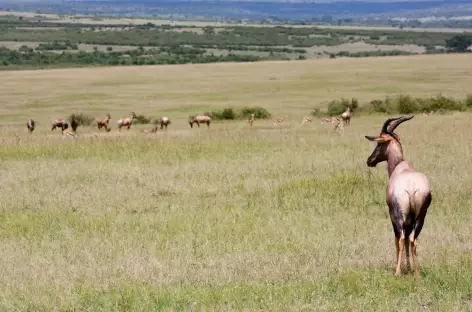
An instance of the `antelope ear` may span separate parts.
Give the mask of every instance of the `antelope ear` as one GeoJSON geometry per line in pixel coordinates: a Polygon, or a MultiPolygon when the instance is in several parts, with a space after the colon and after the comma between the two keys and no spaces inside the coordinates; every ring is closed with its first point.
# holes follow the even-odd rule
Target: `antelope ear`
{"type": "Polygon", "coordinates": [[[384,138],[380,136],[365,136],[365,138],[371,141],[374,141],[378,143],[382,143],[386,142],[384,138]]]}

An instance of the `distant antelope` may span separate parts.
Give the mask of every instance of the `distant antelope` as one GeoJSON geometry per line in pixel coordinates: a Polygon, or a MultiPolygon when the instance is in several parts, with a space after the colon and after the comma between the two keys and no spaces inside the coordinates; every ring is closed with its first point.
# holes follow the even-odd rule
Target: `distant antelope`
{"type": "Polygon", "coordinates": [[[329,123],[333,125],[333,131],[337,132],[339,134],[344,134],[344,121],[342,118],[338,117],[334,117],[328,118],[323,117],[319,120],[324,124],[329,123]]]}
{"type": "Polygon", "coordinates": [[[140,133],[148,134],[149,133],[156,133],[158,129],[158,124],[156,124],[153,128],[149,129],[142,129],[141,128],[140,133]]]}
{"type": "Polygon", "coordinates": [[[345,123],[343,118],[335,117],[333,117],[332,122],[334,124],[333,131],[337,132],[338,134],[343,135],[344,133],[344,125],[345,123]]]}
{"type": "Polygon", "coordinates": [[[329,118],[324,117],[320,117],[321,124],[322,123],[334,123],[335,119],[336,121],[335,117],[329,118]]]}
{"type": "Polygon", "coordinates": [[[303,125],[304,124],[308,122],[312,123],[310,122],[312,122],[312,118],[308,117],[304,117],[301,124],[303,125]]]}
{"type": "Polygon", "coordinates": [[[281,124],[284,120],[284,118],[273,118],[272,121],[273,121],[273,125],[274,127],[278,125],[276,124],[281,124]]]}
{"type": "Polygon", "coordinates": [[[119,119],[117,122],[118,128],[120,132],[121,130],[122,127],[127,127],[127,130],[129,130],[132,124],[133,120],[137,118],[136,114],[133,112],[132,111],[130,117],[123,119],[119,119]]]}
{"type": "Polygon", "coordinates": [[[27,122],[27,127],[29,131],[29,133],[32,133],[34,131],[35,127],[35,121],[31,119],[30,118],[27,122]]]}
{"type": "Polygon", "coordinates": [[[56,128],[60,128],[62,133],[64,130],[68,129],[69,125],[67,121],[63,119],[60,118],[53,121],[52,126],[51,132],[52,131],[56,129],[56,128]]]}
{"type": "Polygon", "coordinates": [[[254,121],[255,115],[255,113],[251,113],[247,120],[248,123],[251,128],[252,126],[254,121]]]}
{"type": "Polygon", "coordinates": [[[166,131],[168,126],[171,122],[169,118],[164,116],[164,117],[159,118],[158,123],[160,126],[161,131],[165,126],[165,129],[166,131]]]}
{"type": "Polygon", "coordinates": [[[427,116],[432,115],[436,112],[432,111],[428,111],[430,112],[423,112],[423,116],[427,116]]]}
{"type": "Polygon", "coordinates": [[[388,182],[386,190],[386,201],[389,208],[389,213],[395,236],[395,243],[397,254],[397,259],[395,275],[400,275],[401,270],[402,255],[405,248],[408,268],[410,266],[409,261],[409,243],[411,246],[415,277],[419,277],[419,272],[417,256],[417,239],[422,229],[427,211],[432,200],[430,186],[427,177],[423,174],[419,172],[408,162],[404,160],[402,148],[399,137],[393,132],[400,124],[413,118],[414,116],[404,117],[386,119],[379,136],[365,136],[368,140],[377,142],[377,146],[367,160],[367,166],[374,167],[380,162],[387,161],[388,173],[388,182]]]}
{"type": "Polygon", "coordinates": [[[109,122],[111,119],[111,118],[110,114],[107,114],[105,119],[96,119],[96,123],[99,130],[103,127],[107,132],[111,131],[111,128],[109,128],[109,122]]]}
{"type": "Polygon", "coordinates": [[[343,121],[345,124],[349,124],[352,116],[353,115],[353,111],[351,105],[348,105],[346,111],[341,114],[341,117],[343,121]]]}
{"type": "Polygon", "coordinates": [[[193,127],[193,123],[196,123],[199,128],[200,126],[200,124],[204,124],[206,123],[208,128],[209,128],[211,121],[211,117],[209,116],[203,116],[200,115],[196,116],[189,116],[189,117],[188,121],[192,129],[193,127]]]}

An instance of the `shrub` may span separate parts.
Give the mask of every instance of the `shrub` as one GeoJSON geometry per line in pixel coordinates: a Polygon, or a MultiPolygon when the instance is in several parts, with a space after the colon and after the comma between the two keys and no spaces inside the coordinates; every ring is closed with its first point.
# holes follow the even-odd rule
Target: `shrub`
{"type": "Polygon", "coordinates": [[[225,120],[244,119],[248,118],[250,114],[255,113],[255,118],[260,119],[267,119],[271,117],[271,114],[265,109],[261,107],[245,107],[238,110],[231,108],[226,108],[217,111],[213,111],[207,115],[211,117],[215,120],[225,120]]]}
{"type": "Polygon", "coordinates": [[[245,118],[249,116],[250,114],[254,113],[256,119],[267,119],[271,118],[271,114],[264,108],[260,107],[245,107],[241,109],[240,114],[239,114],[241,118],[245,118]]]}
{"type": "Polygon", "coordinates": [[[87,126],[91,125],[94,121],[94,118],[90,116],[80,113],[78,114],[72,114],[68,117],[68,121],[70,122],[74,119],[75,119],[79,126],[87,126]]]}
{"type": "Polygon", "coordinates": [[[467,108],[465,102],[455,100],[452,98],[446,97],[441,94],[437,96],[430,99],[430,103],[431,110],[438,111],[463,111],[467,108]]]}
{"type": "Polygon", "coordinates": [[[352,109],[355,110],[358,108],[358,100],[354,98],[353,97],[350,101],[346,99],[337,100],[331,101],[328,105],[328,112],[327,112],[330,116],[334,116],[339,115],[346,111],[348,105],[351,105],[352,109]]]}
{"type": "Polygon", "coordinates": [[[322,115],[320,110],[319,108],[315,108],[311,110],[310,115],[317,117],[320,117],[322,115]]]}
{"type": "Polygon", "coordinates": [[[236,118],[236,114],[232,108],[226,108],[220,111],[213,111],[212,114],[213,117],[211,118],[218,120],[233,120],[236,118]]]}
{"type": "Polygon", "coordinates": [[[468,94],[465,101],[465,105],[469,108],[472,108],[472,94],[468,94]]]}
{"type": "Polygon", "coordinates": [[[416,112],[420,109],[419,108],[416,101],[412,97],[403,95],[399,95],[396,100],[397,104],[397,109],[398,113],[403,114],[408,114],[416,112]]]}
{"type": "Polygon", "coordinates": [[[135,121],[134,119],[133,123],[138,124],[150,124],[152,120],[152,117],[147,117],[143,115],[137,115],[135,121]]]}

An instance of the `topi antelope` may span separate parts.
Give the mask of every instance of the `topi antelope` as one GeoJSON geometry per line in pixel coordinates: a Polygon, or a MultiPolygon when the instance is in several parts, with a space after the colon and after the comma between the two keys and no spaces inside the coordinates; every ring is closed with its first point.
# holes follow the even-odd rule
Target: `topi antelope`
{"type": "Polygon", "coordinates": [[[57,128],[61,128],[61,132],[64,132],[64,130],[68,129],[69,125],[67,121],[63,119],[60,118],[53,121],[52,126],[51,132],[57,128]]]}
{"type": "Polygon", "coordinates": [[[189,117],[188,121],[192,129],[193,127],[193,123],[196,123],[199,128],[200,126],[200,124],[204,124],[206,123],[208,128],[209,128],[211,121],[211,117],[209,116],[203,116],[200,115],[196,116],[189,116],[189,117]]]}
{"type": "MultiPolygon", "coordinates": [[[[160,129],[162,130],[165,126],[165,130],[167,130],[168,125],[172,123],[171,122],[169,118],[164,116],[165,117],[160,117],[158,121],[159,126],[160,124],[160,129]]],[[[157,131],[157,128],[156,129],[157,131]]]]}
{"type": "Polygon", "coordinates": [[[31,119],[30,118],[27,122],[27,127],[29,131],[29,133],[32,133],[34,131],[35,127],[35,121],[31,119]]]}
{"type": "Polygon", "coordinates": [[[111,119],[110,113],[109,115],[108,113],[105,119],[96,119],[96,123],[99,130],[103,127],[108,132],[112,131],[111,130],[111,128],[109,128],[109,122],[111,119]]]}
{"type": "Polygon", "coordinates": [[[346,111],[341,114],[341,118],[345,124],[349,124],[353,114],[353,111],[351,105],[348,105],[346,111]]]}
{"type": "Polygon", "coordinates": [[[387,161],[388,171],[388,182],[386,190],[386,199],[395,237],[396,253],[397,259],[395,273],[396,276],[400,275],[402,256],[405,248],[406,253],[407,265],[410,266],[409,259],[409,243],[411,247],[414,269],[414,274],[415,278],[419,277],[419,272],[417,256],[417,239],[422,229],[427,211],[432,200],[430,186],[427,177],[423,174],[419,172],[408,162],[404,160],[403,155],[402,147],[398,136],[393,132],[400,124],[413,118],[414,116],[406,117],[401,117],[388,119],[384,124],[379,136],[365,136],[368,140],[377,142],[377,146],[367,160],[367,166],[374,167],[380,162],[387,161]]]}
{"type": "Polygon", "coordinates": [[[255,113],[251,113],[247,120],[248,123],[250,127],[252,127],[255,117],[255,113]]]}
{"type": "Polygon", "coordinates": [[[127,130],[129,130],[132,124],[133,120],[137,118],[136,114],[133,112],[132,111],[130,117],[123,119],[119,119],[117,122],[119,131],[121,131],[122,126],[123,127],[127,127],[127,130]]]}

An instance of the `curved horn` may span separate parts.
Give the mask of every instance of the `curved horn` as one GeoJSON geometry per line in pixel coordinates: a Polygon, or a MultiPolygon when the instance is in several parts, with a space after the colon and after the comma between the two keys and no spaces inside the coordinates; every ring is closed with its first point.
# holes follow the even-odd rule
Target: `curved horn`
{"type": "Polygon", "coordinates": [[[411,116],[403,116],[399,118],[398,118],[387,127],[388,131],[388,132],[393,133],[393,132],[400,124],[413,118],[415,116],[413,115],[411,116]]]}
{"type": "Polygon", "coordinates": [[[388,127],[391,122],[399,119],[403,117],[398,117],[396,118],[390,118],[386,120],[382,128],[381,133],[387,133],[389,132],[388,127]]]}

